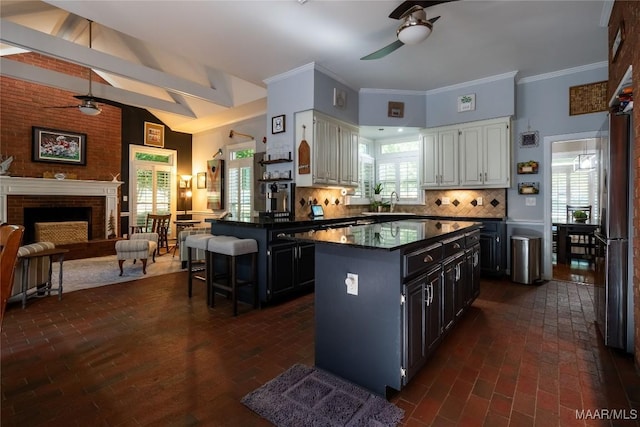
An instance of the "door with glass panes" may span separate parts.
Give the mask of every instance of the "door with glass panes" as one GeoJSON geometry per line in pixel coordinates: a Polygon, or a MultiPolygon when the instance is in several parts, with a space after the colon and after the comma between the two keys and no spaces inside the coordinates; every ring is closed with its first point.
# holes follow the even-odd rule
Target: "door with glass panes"
{"type": "Polygon", "coordinates": [[[255,151],[255,140],[249,143],[239,144],[230,147],[229,152],[229,159],[227,192],[228,210],[232,217],[238,219],[247,220],[251,218],[253,209],[252,205],[253,195],[253,158],[255,151]]]}
{"type": "Polygon", "coordinates": [[[130,204],[130,225],[144,226],[148,213],[159,214],[166,214],[175,211],[175,192],[172,178],[175,173],[175,162],[176,154],[174,150],[152,149],[139,147],[132,147],[131,154],[130,173],[131,177],[130,181],[131,185],[130,192],[131,197],[130,204]]]}

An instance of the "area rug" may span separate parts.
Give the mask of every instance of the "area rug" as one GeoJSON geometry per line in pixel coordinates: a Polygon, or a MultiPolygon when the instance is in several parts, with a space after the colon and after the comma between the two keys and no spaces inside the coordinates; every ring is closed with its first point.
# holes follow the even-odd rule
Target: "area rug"
{"type": "Polygon", "coordinates": [[[243,397],[242,403],[261,416],[279,427],[320,426],[366,426],[371,427],[396,426],[403,419],[404,411],[386,400],[364,389],[321,370],[300,364],[296,364],[277,377],[243,397]]]}
{"type": "MultiPolygon", "coordinates": [[[[146,276],[142,271],[142,263],[138,259],[134,265],[132,260],[126,260],[123,266],[123,276],[119,276],[118,262],[115,255],[84,259],[71,260],[63,262],[63,294],[73,291],[119,283],[181,271],[181,262],[179,256],[173,257],[170,253],[156,256],[156,263],[149,259],[147,263],[146,276]]],[[[59,263],[54,263],[52,270],[52,281],[55,288],[58,283],[59,263]]]]}

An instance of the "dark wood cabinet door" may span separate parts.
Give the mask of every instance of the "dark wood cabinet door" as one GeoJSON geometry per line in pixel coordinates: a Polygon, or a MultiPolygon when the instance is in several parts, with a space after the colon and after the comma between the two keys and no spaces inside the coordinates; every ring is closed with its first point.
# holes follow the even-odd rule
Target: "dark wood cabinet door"
{"type": "Polygon", "coordinates": [[[480,247],[481,257],[480,261],[481,267],[481,274],[489,276],[495,276],[500,274],[500,265],[501,265],[499,257],[500,253],[499,248],[499,234],[495,231],[490,233],[481,233],[479,241],[480,241],[480,247]]]}
{"type": "Polygon", "coordinates": [[[442,270],[440,266],[430,271],[427,275],[425,298],[425,338],[426,354],[429,355],[436,347],[439,342],[439,339],[442,333],[442,327],[440,314],[441,310],[442,280],[442,270]]]}
{"type": "Polygon", "coordinates": [[[455,295],[454,308],[456,317],[461,316],[468,302],[468,289],[470,288],[470,284],[468,278],[467,260],[465,255],[463,254],[455,261],[455,268],[457,269],[455,279],[455,295]]]}
{"type": "Polygon", "coordinates": [[[471,256],[471,261],[470,270],[472,275],[471,284],[471,290],[469,298],[469,303],[479,296],[480,289],[481,264],[480,259],[481,250],[479,244],[477,244],[472,247],[471,256]]]}
{"type": "Polygon", "coordinates": [[[281,294],[287,292],[292,291],[296,283],[296,279],[295,275],[296,269],[296,261],[297,243],[283,243],[281,244],[275,244],[270,247],[269,260],[268,264],[269,270],[269,290],[271,293],[271,298],[276,298],[281,294]]]}
{"type": "Polygon", "coordinates": [[[404,365],[407,372],[404,381],[405,385],[424,364],[426,360],[425,333],[425,305],[426,297],[425,293],[426,287],[426,275],[422,275],[403,287],[405,296],[404,311],[404,365]]]}
{"type": "Polygon", "coordinates": [[[296,286],[302,287],[303,286],[313,286],[315,279],[315,244],[311,243],[306,244],[300,244],[297,249],[297,260],[296,264],[297,268],[297,282],[296,286]]]}
{"type": "Polygon", "coordinates": [[[455,318],[455,295],[456,273],[456,264],[454,259],[450,258],[443,264],[442,301],[441,307],[442,307],[441,317],[442,321],[442,331],[445,332],[452,326],[455,318]]]}

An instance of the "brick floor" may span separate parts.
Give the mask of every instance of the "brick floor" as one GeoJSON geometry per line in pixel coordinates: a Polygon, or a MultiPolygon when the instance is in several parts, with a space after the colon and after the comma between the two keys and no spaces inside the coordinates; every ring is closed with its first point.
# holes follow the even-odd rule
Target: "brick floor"
{"type": "MultiPolygon", "coordinates": [[[[186,296],[186,272],[65,294],[61,302],[54,297],[32,300],[25,311],[11,304],[1,327],[1,426],[127,426],[148,425],[259,426],[270,425],[241,404],[241,397],[296,363],[314,364],[314,323],[313,294],[257,311],[241,304],[241,314],[233,319],[230,304],[222,298],[214,310],[206,307],[204,289],[197,282],[191,302],[186,296]]],[[[603,347],[595,329],[592,287],[568,282],[549,282],[537,287],[518,285],[505,281],[482,281],[480,296],[425,366],[405,389],[392,395],[391,400],[405,410],[404,426],[565,426],[637,425],[635,420],[576,420],[576,410],[621,409],[617,415],[633,416],[640,407],[640,381],[630,356],[603,347]]]]}

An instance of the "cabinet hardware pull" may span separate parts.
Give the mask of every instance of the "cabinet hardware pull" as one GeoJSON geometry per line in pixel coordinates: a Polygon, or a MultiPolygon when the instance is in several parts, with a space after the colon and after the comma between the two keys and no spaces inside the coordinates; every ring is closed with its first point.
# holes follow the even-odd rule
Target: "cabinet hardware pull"
{"type": "Polygon", "coordinates": [[[432,262],[433,261],[433,257],[429,255],[427,255],[423,260],[423,262],[428,263],[428,262],[432,262]]]}
{"type": "Polygon", "coordinates": [[[430,290],[428,285],[427,285],[425,290],[426,292],[425,303],[428,307],[430,303],[430,290]]]}
{"type": "Polygon", "coordinates": [[[453,246],[455,249],[459,249],[461,248],[460,244],[456,243],[454,243],[453,246]]]}
{"type": "Polygon", "coordinates": [[[485,172],[484,174],[485,178],[484,176],[486,182],[487,180],[487,173],[485,172]]]}
{"type": "Polygon", "coordinates": [[[430,298],[429,302],[430,306],[433,301],[433,293],[434,295],[433,287],[433,283],[431,283],[429,284],[430,290],[430,298]]]}

